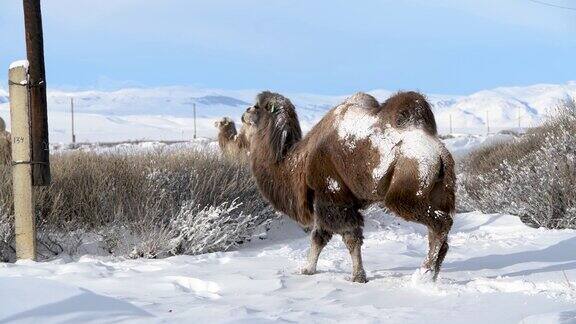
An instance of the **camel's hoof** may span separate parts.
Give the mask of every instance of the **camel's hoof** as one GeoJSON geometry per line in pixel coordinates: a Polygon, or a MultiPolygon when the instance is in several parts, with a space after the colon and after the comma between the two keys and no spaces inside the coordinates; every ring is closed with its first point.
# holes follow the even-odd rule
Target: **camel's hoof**
{"type": "Polygon", "coordinates": [[[417,284],[420,283],[431,283],[435,282],[436,277],[433,270],[428,268],[418,268],[413,274],[411,278],[413,283],[417,284]]]}
{"type": "Polygon", "coordinates": [[[353,275],[351,279],[352,282],[363,283],[367,283],[368,281],[366,277],[366,275],[364,271],[354,274],[353,275]]]}
{"type": "Polygon", "coordinates": [[[303,275],[312,275],[316,273],[316,271],[315,270],[311,270],[307,268],[305,268],[300,271],[300,273],[303,275]]]}

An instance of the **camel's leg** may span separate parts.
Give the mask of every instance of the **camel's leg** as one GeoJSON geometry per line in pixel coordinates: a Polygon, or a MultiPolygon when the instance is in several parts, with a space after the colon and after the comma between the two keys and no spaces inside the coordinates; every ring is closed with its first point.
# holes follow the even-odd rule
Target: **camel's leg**
{"type": "Polygon", "coordinates": [[[449,187],[442,182],[433,183],[431,188],[422,188],[419,178],[414,176],[419,171],[419,166],[416,160],[400,157],[396,162],[384,199],[386,206],[395,213],[406,220],[420,223],[427,226],[429,230],[429,250],[428,255],[423,264],[420,273],[431,279],[436,280],[441,265],[448,250],[447,238],[453,222],[450,211],[453,210],[453,193],[449,187]]]}
{"type": "Polygon", "coordinates": [[[433,211],[434,217],[429,215],[432,221],[428,223],[429,232],[428,236],[429,242],[429,250],[428,255],[422,266],[425,271],[432,271],[432,279],[435,281],[438,275],[443,261],[448,251],[449,247],[447,241],[449,232],[452,226],[453,221],[451,216],[447,213],[439,211],[433,211]]]}
{"type": "Polygon", "coordinates": [[[346,245],[351,255],[353,263],[352,281],[366,283],[366,275],[362,265],[361,248],[363,241],[362,228],[364,224],[364,220],[362,215],[354,204],[350,202],[340,202],[336,203],[330,200],[318,199],[314,204],[315,209],[316,223],[319,227],[327,229],[335,233],[341,234],[346,245]]]}
{"type": "Polygon", "coordinates": [[[307,266],[301,270],[302,274],[311,275],[316,273],[316,269],[319,256],[322,250],[327,244],[332,237],[332,233],[326,231],[319,228],[314,228],[311,234],[311,247],[309,253],[307,266]]]}
{"type": "Polygon", "coordinates": [[[343,234],[343,240],[347,247],[351,255],[353,264],[353,269],[352,274],[351,281],[356,282],[363,283],[367,282],[366,274],[363,266],[361,252],[361,248],[363,241],[362,228],[358,228],[354,230],[343,234]]]}

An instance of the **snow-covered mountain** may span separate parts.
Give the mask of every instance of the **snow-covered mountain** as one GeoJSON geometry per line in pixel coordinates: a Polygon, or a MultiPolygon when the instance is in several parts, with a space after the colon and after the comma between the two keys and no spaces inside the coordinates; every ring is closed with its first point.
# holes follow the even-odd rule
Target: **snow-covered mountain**
{"type": "MultiPolygon", "coordinates": [[[[213,137],[217,134],[212,121],[227,115],[238,121],[242,113],[259,91],[255,90],[234,91],[215,89],[200,89],[191,87],[128,88],[115,91],[81,91],[71,92],[49,89],[48,96],[51,142],[67,142],[70,138],[70,98],[74,98],[77,138],[81,141],[113,141],[135,139],[186,139],[193,136],[193,106],[196,105],[198,136],[213,137]]],[[[427,95],[433,105],[441,133],[448,133],[451,121],[453,132],[474,134],[485,133],[487,117],[491,131],[518,127],[518,122],[523,127],[535,126],[551,114],[560,101],[570,98],[576,98],[576,81],[563,84],[542,84],[524,87],[508,87],[482,91],[466,96],[438,95],[427,95]]],[[[329,109],[343,100],[347,95],[286,94],[297,106],[303,129],[308,130],[329,109]]],[[[9,123],[8,93],[0,88],[0,115],[9,123]]],[[[387,90],[368,91],[382,101],[394,92],[387,90]]]]}
{"type": "Polygon", "coordinates": [[[504,128],[516,128],[520,122],[520,127],[529,127],[537,125],[545,119],[553,114],[560,103],[565,100],[576,97],[576,82],[570,82],[566,84],[558,85],[542,84],[524,87],[506,87],[482,91],[461,98],[445,106],[436,105],[436,117],[441,129],[445,130],[451,115],[454,129],[466,133],[475,133],[485,131],[487,117],[492,130],[496,130],[504,128]]]}

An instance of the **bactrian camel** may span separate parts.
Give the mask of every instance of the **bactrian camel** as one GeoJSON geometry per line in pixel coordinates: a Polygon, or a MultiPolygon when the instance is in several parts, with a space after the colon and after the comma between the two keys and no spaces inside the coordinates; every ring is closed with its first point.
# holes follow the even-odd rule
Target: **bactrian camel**
{"type": "Polygon", "coordinates": [[[311,230],[311,246],[307,266],[302,270],[303,274],[315,274],[320,253],[334,234],[341,235],[352,257],[353,265],[352,282],[367,282],[361,255],[364,220],[360,210],[372,204],[382,204],[399,217],[428,226],[429,252],[418,273],[435,281],[448,248],[447,237],[453,221],[455,194],[454,162],[451,155],[438,138],[434,116],[424,96],[416,92],[399,92],[380,105],[374,97],[364,93],[355,94],[331,110],[303,137],[294,105],[282,95],[270,92],[263,92],[257,96],[255,104],[247,110],[243,116],[254,128],[250,141],[251,168],[261,193],[275,208],[311,230]]]}

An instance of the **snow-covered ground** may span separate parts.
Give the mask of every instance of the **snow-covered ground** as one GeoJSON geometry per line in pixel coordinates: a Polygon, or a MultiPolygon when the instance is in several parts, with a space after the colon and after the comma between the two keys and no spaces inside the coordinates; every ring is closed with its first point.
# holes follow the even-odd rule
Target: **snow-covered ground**
{"type": "MultiPolygon", "coordinates": [[[[217,132],[212,122],[227,115],[239,122],[241,114],[253,101],[259,90],[244,90],[238,91],[215,89],[203,89],[179,86],[174,87],[122,89],[115,91],[65,91],[48,89],[49,126],[51,143],[70,143],[70,98],[74,98],[77,140],[82,142],[140,140],[184,140],[193,138],[193,105],[197,107],[197,136],[215,138],[217,132]]],[[[450,132],[450,123],[453,133],[482,134],[487,132],[486,122],[488,117],[491,132],[507,129],[524,128],[537,125],[551,114],[560,101],[576,97],[576,81],[563,84],[540,84],[523,87],[506,87],[482,91],[466,96],[428,94],[428,99],[432,103],[440,133],[445,134],[450,132]]],[[[304,132],[310,129],[328,110],[344,100],[350,94],[334,95],[321,95],[294,93],[285,93],[296,105],[304,132]]],[[[0,116],[9,123],[9,108],[7,92],[0,88],[0,116]]],[[[394,92],[389,90],[371,90],[370,93],[382,102],[394,92]]]]}
{"type": "Polygon", "coordinates": [[[450,236],[450,248],[439,281],[435,284],[412,281],[412,275],[423,259],[427,248],[426,230],[421,226],[405,222],[370,209],[363,252],[369,283],[359,284],[346,281],[352,265],[346,248],[339,238],[334,238],[323,252],[319,264],[319,273],[312,276],[299,275],[298,269],[303,266],[308,247],[308,236],[288,220],[280,221],[262,240],[258,239],[236,251],[213,253],[195,256],[181,256],[158,260],[125,260],[88,256],[76,260],[60,259],[44,263],[22,262],[0,265],[0,323],[104,322],[171,323],[233,322],[254,323],[276,322],[434,323],[576,323],[576,262],[573,257],[576,246],[576,231],[534,229],[526,227],[516,217],[507,215],[487,215],[476,212],[456,215],[454,228],[450,236]]]}
{"type": "Polygon", "coordinates": [[[465,156],[472,151],[481,148],[500,143],[504,143],[519,138],[512,135],[506,134],[475,135],[473,134],[452,134],[451,138],[444,139],[442,140],[455,158],[460,158],[465,156]]]}
{"type": "Polygon", "coordinates": [[[102,143],[79,143],[75,145],[65,144],[54,144],[51,148],[52,152],[65,152],[73,150],[76,151],[90,152],[100,154],[136,154],[161,151],[166,152],[175,152],[190,151],[201,152],[211,154],[220,154],[220,149],[216,140],[206,138],[199,138],[186,141],[136,141],[132,142],[102,143]]]}

